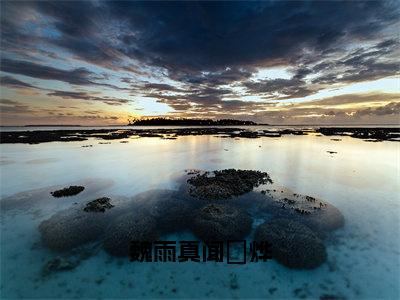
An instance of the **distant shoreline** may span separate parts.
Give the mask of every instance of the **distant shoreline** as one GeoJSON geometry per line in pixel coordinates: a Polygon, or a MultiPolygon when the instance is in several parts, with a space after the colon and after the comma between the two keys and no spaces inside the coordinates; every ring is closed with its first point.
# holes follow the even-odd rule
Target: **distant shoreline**
{"type": "Polygon", "coordinates": [[[150,118],[138,119],[129,120],[128,126],[189,126],[245,126],[249,125],[253,126],[258,125],[256,122],[244,120],[230,119],[219,119],[215,120],[211,119],[196,119],[184,118],[172,119],[161,117],[154,118],[150,118]]]}
{"type": "MultiPolygon", "coordinates": [[[[109,127],[153,127],[174,126],[178,127],[193,126],[203,126],[205,127],[209,126],[216,127],[220,127],[233,126],[231,125],[129,125],[123,124],[101,125],[75,125],[77,124],[65,125],[52,124],[40,125],[29,124],[27,125],[0,125],[0,128],[10,128],[15,127],[19,128],[38,127],[84,127],[82,128],[88,127],[92,128],[109,127]]],[[[307,127],[311,126],[316,127],[348,127],[350,128],[355,127],[362,128],[363,126],[370,127],[370,126],[383,127],[391,126],[396,127],[400,127],[400,124],[266,124],[262,123],[260,124],[258,123],[253,125],[236,125],[239,126],[260,126],[283,127],[290,127],[294,126],[299,127],[297,126],[307,127]]]]}

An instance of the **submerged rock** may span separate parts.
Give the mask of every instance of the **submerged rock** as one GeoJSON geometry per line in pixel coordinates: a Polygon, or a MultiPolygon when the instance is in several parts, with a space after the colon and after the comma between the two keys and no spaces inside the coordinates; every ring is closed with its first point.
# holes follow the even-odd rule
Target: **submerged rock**
{"type": "Polygon", "coordinates": [[[65,251],[95,240],[104,232],[105,227],[107,224],[107,218],[105,218],[104,214],[89,213],[85,212],[80,208],[73,208],[58,212],[48,219],[42,222],[39,226],[39,230],[41,234],[42,241],[45,246],[53,250],[60,251],[65,251]]]}
{"type": "Polygon", "coordinates": [[[89,212],[105,212],[107,208],[108,209],[110,209],[115,206],[111,204],[110,201],[111,199],[107,197],[103,197],[92,201],[91,201],[85,205],[84,211],[89,212]]]}
{"type": "Polygon", "coordinates": [[[382,141],[386,140],[391,141],[400,141],[400,128],[385,128],[379,127],[375,128],[367,127],[369,128],[351,127],[342,127],[338,128],[330,127],[323,127],[316,130],[316,131],[326,136],[331,136],[335,135],[340,136],[349,136],[354,138],[365,139],[363,140],[382,141]]]}
{"type": "Polygon", "coordinates": [[[60,197],[73,196],[78,194],[84,190],[85,188],[82,186],[70,186],[50,193],[54,197],[60,197]]]}
{"type": "Polygon", "coordinates": [[[258,171],[248,170],[225,169],[220,171],[214,171],[211,173],[207,172],[200,174],[188,179],[187,181],[191,186],[189,190],[189,195],[203,199],[225,199],[234,196],[238,196],[253,190],[253,188],[262,184],[272,183],[272,181],[267,173],[258,171]]]}
{"type": "Polygon", "coordinates": [[[246,236],[251,231],[252,220],[245,210],[229,205],[213,204],[209,204],[198,210],[196,215],[193,220],[192,229],[195,234],[204,241],[222,241],[240,239],[246,236]]]}
{"type": "Polygon", "coordinates": [[[298,222],[287,219],[274,219],[265,223],[264,223],[257,228],[255,235],[255,239],[258,241],[268,241],[271,245],[272,257],[282,264],[290,268],[301,269],[311,269],[316,268],[326,261],[327,255],[325,247],[321,239],[308,227],[298,222]]]}
{"type": "Polygon", "coordinates": [[[334,206],[322,200],[309,196],[305,196],[298,194],[293,194],[277,189],[279,190],[266,190],[261,192],[256,198],[259,204],[258,210],[270,214],[276,218],[283,218],[295,220],[306,225],[316,232],[320,237],[324,237],[328,232],[339,228],[344,225],[344,218],[341,212],[334,206]],[[263,201],[259,200],[262,196],[263,201]]]}
{"type": "Polygon", "coordinates": [[[137,195],[131,200],[132,205],[128,208],[135,212],[150,216],[156,219],[158,231],[165,233],[174,232],[184,230],[189,228],[189,225],[193,217],[193,211],[199,205],[194,200],[183,197],[182,193],[173,190],[159,189],[154,189],[137,195]]]}
{"type": "Polygon", "coordinates": [[[108,253],[115,256],[127,256],[129,253],[129,246],[131,241],[141,241],[152,242],[158,238],[157,225],[156,220],[152,217],[139,214],[128,213],[119,217],[110,224],[106,231],[103,246],[108,253]]]}
{"type": "Polygon", "coordinates": [[[321,209],[316,211],[303,219],[303,222],[312,229],[317,231],[323,235],[328,232],[343,227],[344,223],[344,217],[342,213],[334,206],[328,203],[324,203],[327,205],[321,209]]]}
{"type": "Polygon", "coordinates": [[[59,256],[48,260],[42,268],[42,276],[45,277],[58,272],[65,271],[69,271],[74,269],[80,265],[84,260],[86,260],[94,255],[98,252],[98,243],[93,246],[87,247],[82,247],[76,248],[62,256],[59,256]]]}
{"type": "Polygon", "coordinates": [[[325,295],[320,296],[320,300],[345,300],[345,298],[341,296],[337,295],[323,294],[325,295]]]}
{"type": "Polygon", "coordinates": [[[188,203],[186,201],[174,198],[167,199],[163,199],[157,202],[150,212],[150,215],[156,219],[158,228],[162,233],[175,232],[183,230],[188,229],[193,216],[192,206],[188,203]]]}
{"type": "Polygon", "coordinates": [[[72,270],[78,266],[78,261],[72,261],[66,258],[62,257],[57,257],[50,260],[43,266],[42,270],[42,274],[43,276],[47,276],[51,274],[56,272],[72,270]]]}

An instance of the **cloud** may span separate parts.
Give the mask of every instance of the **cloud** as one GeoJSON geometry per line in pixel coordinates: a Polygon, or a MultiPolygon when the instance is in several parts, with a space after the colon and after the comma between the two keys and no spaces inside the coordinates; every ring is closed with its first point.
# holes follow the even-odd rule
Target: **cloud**
{"type": "Polygon", "coordinates": [[[8,114],[30,114],[34,112],[28,105],[23,104],[18,101],[11,100],[7,99],[0,99],[0,110],[1,114],[7,115],[8,114]]]}
{"type": "MultiPolygon", "coordinates": [[[[357,39],[373,39],[384,29],[398,21],[399,9],[394,1],[343,1],[339,2],[313,1],[288,1],[214,2],[143,2],[109,1],[96,3],[87,1],[78,2],[38,2],[19,4],[21,10],[33,10],[47,21],[47,25],[54,33],[40,37],[47,42],[63,48],[84,60],[101,64],[106,63],[119,65],[125,56],[144,63],[164,68],[173,73],[177,71],[185,73],[204,71],[221,71],[228,67],[235,68],[247,66],[294,64],[302,59],[307,54],[317,57],[336,50],[357,39]]],[[[9,17],[4,22],[10,34],[21,33],[9,17]]],[[[9,4],[3,7],[7,10],[16,9],[13,5],[9,4]]]]}
{"type": "Polygon", "coordinates": [[[366,116],[372,116],[370,115],[378,116],[382,116],[391,115],[400,116],[400,102],[391,102],[389,104],[375,108],[369,108],[358,110],[355,112],[354,117],[366,116]]]}
{"type": "Polygon", "coordinates": [[[374,93],[354,94],[348,94],[336,96],[325,98],[321,100],[308,101],[297,104],[299,106],[310,106],[308,105],[317,106],[330,106],[328,107],[336,106],[352,104],[355,105],[360,104],[395,101],[400,101],[400,93],[378,93],[374,93]]]}
{"type": "Polygon", "coordinates": [[[20,103],[17,101],[6,99],[0,99],[0,104],[3,105],[16,105],[20,103]]]}
{"type": "Polygon", "coordinates": [[[12,88],[17,88],[15,89],[22,88],[29,88],[36,89],[37,87],[14,78],[9,76],[2,76],[0,79],[0,83],[2,86],[6,86],[12,88]]]}
{"type": "MultiPolygon", "coordinates": [[[[261,111],[275,107],[269,102],[305,97],[326,89],[399,75],[399,42],[397,36],[400,13],[400,5],[395,1],[245,1],[190,1],[184,2],[158,1],[36,1],[20,2],[2,1],[1,6],[1,49],[4,54],[1,64],[1,72],[27,76],[44,80],[55,80],[78,86],[106,87],[122,97],[108,97],[74,90],[58,91],[44,82],[39,86],[48,96],[101,102],[113,105],[128,104],[127,97],[143,96],[168,105],[177,113],[222,115],[247,112],[249,116],[261,115],[261,111]],[[290,74],[289,78],[262,78],[255,76],[261,71],[273,67],[282,68],[290,74]],[[244,101],[249,96],[265,101],[244,101]],[[76,68],[83,60],[85,68],[76,68]],[[104,72],[98,71],[99,67],[104,68],[104,72]]],[[[13,88],[34,88],[34,86],[6,75],[2,77],[2,85],[13,88]]],[[[318,115],[318,110],[309,110],[310,115],[318,115]]]]}
{"type": "Polygon", "coordinates": [[[246,87],[249,94],[256,94],[261,95],[267,98],[280,99],[301,98],[313,94],[317,90],[307,86],[306,82],[300,79],[293,78],[291,79],[279,79],[263,80],[255,82],[256,81],[249,81],[244,83],[245,88],[246,87]]]}
{"type": "Polygon", "coordinates": [[[274,124],[354,124],[358,123],[365,124],[371,124],[382,123],[382,119],[387,124],[399,124],[400,93],[369,93],[367,94],[350,94],[338,96],[312,101],[303,102],[287,105],[282,105],[273,107],[266,111],[262,111],[257,113],[253,116],[256,121],[266,122],[274,124]]]}
{"type": "MultiPolygon", "coordinates": [[[[115,124],[120,118],[114,115],[110,115],[106,112],[102,111],[87,111],[74,113],[66,111],[63,109],[49,109],[38,107],[32,107],[29,105],[24,104],[18,101],[6,99],[0,99],[0,117],[2,120],[3,124],[14,125],[21,125],[21,123],[16,123],[16,120],[24,119],[24,124],[76,124],[87,123],[87,122],[96,124],[96,122],[115,124]]],[[[125,120],[121,121],[125,123],[125,120]]]]}
{"type": "Polygon", "coordinates": [[[47,94],[48,96],[59,97],[65,99],[87,100],[88,101],[99,101],[109,105],[120,105],[125,104],[131,102],[130,100],[103,96],[96,96],[90,95],[86,92],[80,92],[60,91],[52,91],[47,94]]]}
{"type": "Polygon", "coordinates": [[[86,85],[101,86],[122,91],[127,89],[112,84],[101,82],[108,79],[106,74],[97,75],[97,74],[85,68],[77,68],[66,70],[48,66],[26,61],[22,61],[7,59],[1,59],[1,66],[0,70],[4,72],[21,75],[46,80],[55,80],[65,82],[73,85],[77,85],[88,86],[86,85]]]}
{"type": "Polygon", "coordinates": [[[228,3],[222,2],[150,3],[141,2],[136,4],[109,2],[106,6],[112,16],[116,16],[127,23],[132,32],[125,35],[120,49],[128,55],[171,70],[189,70],[193,71],[220,70],[228,67],[252,65],[294,63],[307,51],[318,55],[353,39],[364,38],[373,38],[380,31],[396,21],[398,17],[398,8],[391,2],[384,1],[374,2],[317,2],[301,1],[292,2],[278,1],[268,2],[264,1],[247,3],[241,2],[228,3]]]}
{"type": "Polygon", "coordinates": [[[314,66],[313,73],[323,73],[311,81],[314,83],[327,85],[337,83],[352,83],[356,82],[369,81],[400,74],[400,64],[397,58],[400,53],[399,50],[399,42],[392,39],[389,39],[369,47],[359,48],[344,56],[331,59],[320,63],[314,66]]]}
{"type": "Polygon", "coordinates": [[[90,85],[94,84],[93,79],[95,79],[95,74],[91,72],[84,68],[78,68],[70,70],[64,70],[52,67],[37,64],[32,62],[24,61],[20,61],[8,59],[1,59],[1,71],[9,73],[21,75],[47,80],[56,80],[65,82],[76,85],[90,85]]]}

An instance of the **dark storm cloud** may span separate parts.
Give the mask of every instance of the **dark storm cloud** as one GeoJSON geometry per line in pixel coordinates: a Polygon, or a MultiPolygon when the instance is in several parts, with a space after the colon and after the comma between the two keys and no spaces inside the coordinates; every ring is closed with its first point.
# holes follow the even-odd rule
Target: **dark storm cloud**
{"type": "MultiPolygon", "coordinates": [[[[391,38],[400,14],[398,2],[392,1],[210,1],[163,2],[149,1],[39,1],[35,2],[2,2],[1,33],[2,50],[18,55],[18,60],[25,53],[28,58],[35,51],[50,55],[54,49],[62,49],[62,53],[69,53],[74,58],[113,70],[123,70],[121,81],[131,86],[129,93],[153,98],[179,111],[189,110],[206,111],[207,107],[214,110],[235,109],[258,110],[261,104],[232,99],[241,99],[233,87],[243,87],[247,94],[275,100],[306,97],[328,87],[332,84],[349,83],[378,79],[398,74],[398,40],[391,38]],[[275,79],[267,78],[255,80],[253,76],[259,69],[274,66],[288,67],[293,76],[289,79],[275,79]],[[128,76],[129,72],[149,76],[168,77],[168,84],[160,83],[138,82],[128,76]]],[[[75,85],[100,85],[120,91],[119,87],[101,82],[109,79],[84,68],[61,69],[27,61],[3,59],[1,71],[38,78],[58,80],[75,85]]],[[[85,93],[53,91],[48,95],[87,100],[104,101],[103,97],[91,96],[85,93]]],[[[114,99],[108,103],[121,103],[126,100],[114,99]]]]}
{"type": "Polygon", "coordinates": [[[231,89],[215,88],[206,85],[200,86],[191,85],[185,89],[176,89],[169,85],[161,84],[151,84],[150,92],[145,92],[143,96],[157,99],[158,102],[167,104],[173,108],[180,111],[190,109],[194,107],[198,108],[201,107],[215,108],[222,105],[224,95],[225,96],[232,95],[231,89]],[[169,92],[177,92],[172,94],[169,92]]]}
{"type": "Polygon", "coordinates": [[[268,98],[281,99],[299,98],[307,96],[317,92],[311,88],[307,86],[306,82],[300,79],[295,78],[289,79],[281,79],[263,80],[255,82],[253,81],[245,82],[244,85],[248,90],[251,93],[262,95],[268,98]]]}
{"type": "Polygon", "coordinates": [[[227,68],[217,71],[206,72],[192,71],[188,72],[182,71],[178,69],[174,70],[171,70],[169,75],[171,79],[182,82],[192,85],[206,85],[211,86],[228,85],[236,82],[240,82],[248,79],[252,76],[255,69],[253,68],[227,68]]]}
{"type": "Polygon", "coordinates": [[[334,1],[301,1],[225,2],[175,2],[153,3],[107,2],[107,6],[112,15],[117,15],[119,19],[128,21],[134,33],[125,36],[121,48],[127,55],[134,56],[173,70],[219,70],[228,66],[238,66],[267,63],[267,65],[294,62],[307,49],[319,54],[329,50],[339,41],[352,39],[373,37],[379,31],[395,21],[398,16],[398,10],[394,9],[395,2],[380,1],[374,2],[346,1],[342,2],[334,1]]]}
{"type": "Polygon", "coordinates": [[[312,80],[312,83],[325,84],[368,81],[396,75],[400,73],[400,64],[398,59],[399,51],[399,41],[389,39],[370,47],[360,48],[342,57],[325,62],[320,63],[313,67],[313,73],[322,72],[322,75],[312,80]]]}
{"type": "Polygon", "coordinates": [[[144,86],[144,90],[158,91],[161,92],[180,92],[185,91],[173,86],[168,84],[154,83],[145,83],[144,86]]]}
{"type": "Polygon", "coordinates": [[[399,51],[399,42],[391,39],[389,39],[369,47],[359,48],[347,54],[341,51],[334,56],[313,65],[311,64],[307,66],[302,65],[293,69],[293,77],[290,79],[268,79],[255,81],[250,80],[243,83],[250,94],[258,94],[268,98],[282,99],[299,98],[311,95],[332,85],[338,83],[353,83],[374,80],[392,76],[400,73],[400,64],[396,55],[399,51]],[[317,74],[313,80],[307,80],[307,75],[317,74]]]}
{"type": "Polygon", "coordinates": [[[359,38],[365,39],[372,38],[381,30],[396,21],[399,15],[398,7],[394,1],[295,1],[203,2],[192,1],[184,2],[159,2],[121,1],[89,2],[61,1],[53,2],[41,1],[27,4],[41,14],[53,19],[52,25],[60,36],[48,37],[49,41],[70,51],[81,58],[91,61],[117,61],[122,53],[148,63],[172,70],[188,71],[201,70],[220,70],[228,67],[265,64],[269,65],[285,63],[293,63],[302,57],[304,50],[320,54],[329,52],[337,48],[337,43],[359,38]],[[102,30],[109,30],[107,35],[102,30]]]}

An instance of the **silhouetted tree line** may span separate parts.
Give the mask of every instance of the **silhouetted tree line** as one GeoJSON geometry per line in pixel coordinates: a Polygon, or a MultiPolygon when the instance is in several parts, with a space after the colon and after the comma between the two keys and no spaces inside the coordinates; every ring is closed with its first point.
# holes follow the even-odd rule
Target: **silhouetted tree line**
{"type": "Polygon", "coordinates": [[[174,119],[164,118],[159,117],[157,118],[149,118],[143,119],[141,118],[130,120],[128,125],[143,126],[224,126],[247,125],[257,125],[257,123],[250,121],[246,121],[230,119],[213,120],[211,119],[186,119],[182,118],[178,119],[174,119]]]}

